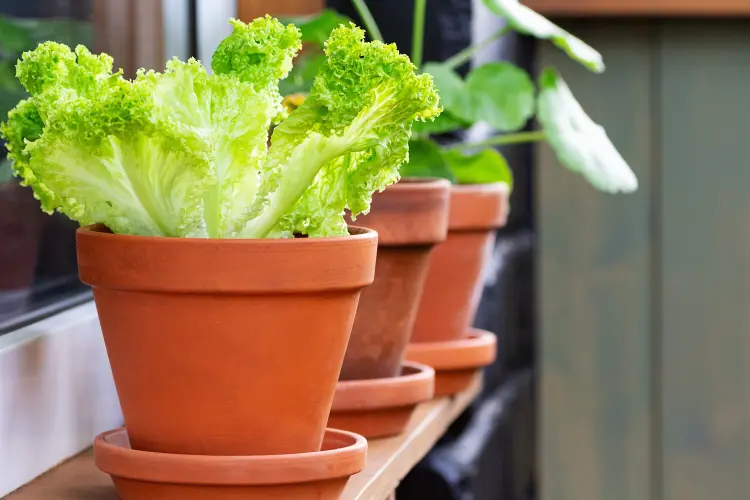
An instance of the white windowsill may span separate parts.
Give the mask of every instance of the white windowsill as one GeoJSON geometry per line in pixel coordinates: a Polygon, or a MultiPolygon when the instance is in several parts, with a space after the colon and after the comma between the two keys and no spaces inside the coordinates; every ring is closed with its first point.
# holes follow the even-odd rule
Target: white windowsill
{"type": "Polygon", "coordinates": [[[56,465],[91,446],[93,438],[100,432],[122,425],[122,417],[103,342],[95,306],[91,301],[13,332],[0,336],[0,498],[27,483],[56,465]]]}

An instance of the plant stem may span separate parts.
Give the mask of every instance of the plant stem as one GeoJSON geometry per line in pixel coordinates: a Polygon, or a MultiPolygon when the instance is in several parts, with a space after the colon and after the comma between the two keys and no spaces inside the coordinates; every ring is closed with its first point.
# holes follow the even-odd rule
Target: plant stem
{"type": "Polygon", "coordinates": [[[486,140],[470,143],[460,143],[444,147],[445,150],[464,150],[492,146],[518,144],[536,142],[544,140],[547,137],[543,131],[538,130],[509,134],[499,135],[486,140]]]}
{"type": "Polygon", "coordinates": [[[373,40],[383,41],[383,38],[378,26],[369,8],[365,2],[365,0],[351,0],[354,6],[362,20],[370,36],[373,40]]]}
{"type": "Polygon", "coordinates": [[[446,60],[443,64],[448,67],[454,69],[471,60],[474,55],[505,35],[512,30],[509,26],[505,26],[478,43],[468,47],[446,60]]]}
{"type": "Polygon", "coordinates": [[[427,0],[414,0],[414,13],[412,37],[412,48],[411,57],[412,61],[417,68],[421,68],[423,53],[425,24],[426,6],[427,0]]]}

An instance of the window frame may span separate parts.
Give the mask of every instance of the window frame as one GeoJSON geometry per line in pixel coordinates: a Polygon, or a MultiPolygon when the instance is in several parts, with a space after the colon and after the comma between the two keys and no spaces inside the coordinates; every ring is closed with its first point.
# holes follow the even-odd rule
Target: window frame
{"type": "MultiPolygon", "coordinates": [[[[91,290],[64,297],[44,308],[32,311],[17,320],[18,327],[0,335],[0,476],[0,498],[23,486],[67,459],[92,446],[94,436],[124,424],[91,290]]],[[[93,18],[95,38],[93,51],[108,53],[114,57],[116,67],[122,67],[126,76],[131,78],[139,67],[163,68],[165,60],[174,56],[185,59],[191,54],[192,22],[191,9],[204,0],[93,0],[93,18]]]]}

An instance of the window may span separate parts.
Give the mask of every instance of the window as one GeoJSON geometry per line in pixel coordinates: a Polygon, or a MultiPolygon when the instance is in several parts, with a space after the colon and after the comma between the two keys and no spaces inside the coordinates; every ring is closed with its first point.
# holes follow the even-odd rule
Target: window
{"type": "MultiPolygon", "coordinates": [[[[41,212],[29,188],[22,187],[12,175],[4,146],[0,150],[0,335],[43,315],[47,315],[86,299],[89,292],[77,279],[74,233],[76,225],[60,214],[49,216],[41,212]]],[[[80,43],[92,46],[91,0],[61,2],[24,0],[0,3],[0,117],[4,121],[8,111],[26,94],[15,77],[15,62],[23,51],[33,49],[39,42],[50,39],[73,45],[80,43]]]]}
{"type": "MultiPolygon", "coordinates": [[[[4,146],[0,140],[0,498],[89,446],[96,434],[123,424],[90,290],[78,281],[75,245],[76,224],[60,214],[44,215],[29,189],[21,187],[11,174],[4,146]]],[[[198,12],[225,13],[219,32],[236,10],[236,0],[0,0],[0,122],[24,94],[15,77],[14,63],[24,50],[33,49],[39,41],[56,40],[70,45],[85,44],[95,52],[107,52],[114,57],[115,67],[122,68],[127,76],[133,76],[138,67],[163,68],[165,60],[175,55],[184,60],[211,41],[217,25],[202,18],[197,26],[198,12]],[[203,37],[192,36],[197,31],[205,32],[203,37]]]]}
{"type": "MultiPolygon", "coordinates": [[[[15,63],[23,51],[33,49],[41,41],[52,40],[71,45],[84,44],[95,52],[106,52],[114,57],[116,67],[123,68],[126,76],[133,76],[138,67],[162,68],[166,59],[175,56],[185,59],[196,51],[191,20],[197,10],[226,13],[227,9],[216,9],[216,4],[225,5],[223,1],[206,2],[202,0],[35,0],[3,0],[0,4],[0,121],[5,121],[8,111],[27,94],[15,77],[15,63]]],[[[0,336],[90,299],[90,290],[78,280],[75,245],[76,224],[61,214],[46,215],[42,212],[30,189],[21,186],[12,173],[4,145],[0,140],[0,336]]],[[[232,5],[222,23],[236,12],[236,3],[232,5]]],[[[205,30],[209,34],[217,30],[205,30]]]]}

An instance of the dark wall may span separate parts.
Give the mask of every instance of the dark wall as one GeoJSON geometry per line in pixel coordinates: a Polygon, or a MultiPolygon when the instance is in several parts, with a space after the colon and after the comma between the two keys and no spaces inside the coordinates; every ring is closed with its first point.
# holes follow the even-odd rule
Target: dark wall
{"type": "MultiPolygon", "coordinates": [[[[471,0],[430,0],[426,13],[424,57],[424,61],[443,61],[464,48],[471,43],[471,24],[472,4],[471,0]]],[[[408,0],[369,0],[367,3],[386,41],[396,43],[401,52],[410,53],[412,44],[413,2],[408,0]]],[[[353,18],[358,24],[362,24],[350,0],[328,0],[326,5],[353,18]]]]}

